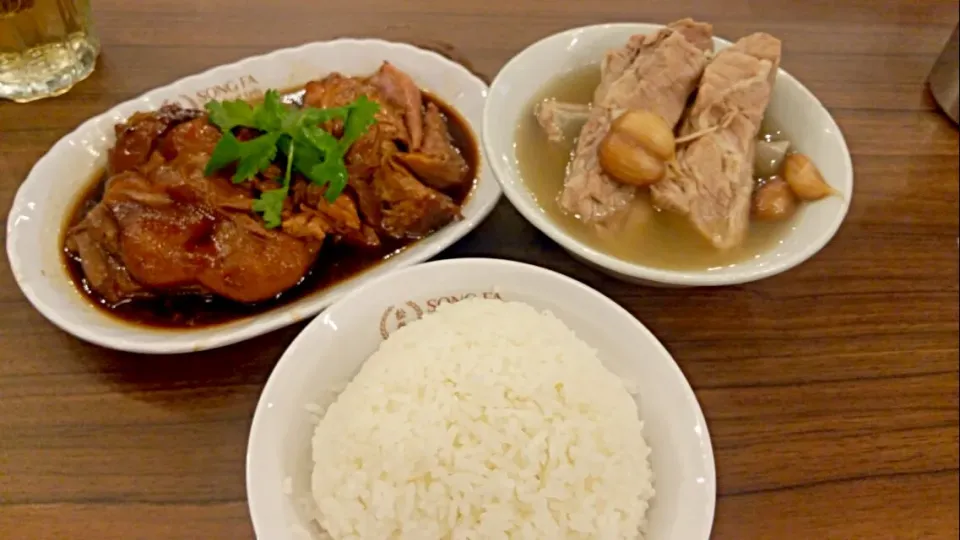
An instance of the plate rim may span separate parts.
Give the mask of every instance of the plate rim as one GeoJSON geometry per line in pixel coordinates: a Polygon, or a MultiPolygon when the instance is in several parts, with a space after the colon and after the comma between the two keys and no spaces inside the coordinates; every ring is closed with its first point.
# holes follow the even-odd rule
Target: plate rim
{"type": "MultiPolygon", "coordinates": [[[[155,103],[137,110],[153,110],[159,107],[164,96],[174,96],[180,87],[194,85],[205,79],[223,77],[247,64],[276,61],[285,56],[296,58],[315,49],[342,47],[369,47],[398,50],[425,58],[458,72],[483,92],[484,105],[490,86],[466,67],[434,51],[408,43],[375,38],[347,38],[308,42],[242,58],[230,63],[217,65],[147,90],[82,121],[79,125],[55,141],[33,165],[18,187],[9,211],[6,226],[6,255],[16,284],[33,307],[50,322],[65,332],[86,342],[114,350],[145,354],[182,354],[218,348],[250,339],[315,316],[328,306],[363,283],[348,284],[353,280],[364,280],[364,274],[381,266],[377,265],[347,281],[346,288],[322,300],[308,301],[297,309],[295,317],[289,317],[289,306],[281,306],[250,317],[251,325],[214,331],[208,336],[194,340],[141,342],[129,337],[119,337],[92,330],[60,314],[60,309],[41,298],[34,289],[47,285],[29,282],[25,276],[41,272],[44,268],[24,269],[17,244],[22,236],[16,224],[32,202],[25,199],[41,180],[39,173],[51,161],[82,134],[122,113],[122,109],[147,100],[155,103]]],[[[387,273],[426,261],[447,249],[479,226],[490,214],[502,196],[502,190],[483,146],[481,108],[477,125],[467,121],[469,127],[474,131],[480,156],[480,172],[470,200],[478,202],[473,216],[448,225],[413,245],[422,248],[422,253],[411,261],[402,261],[383,273],[387,273]],[[478,200],[480,181],[485,174],[490,176],[484,190],[492,190],[486,198],[478,200]]],[[[118,319],[110,327],[122,330],[131,327],[130,323],[118,319]]],[[[186,334],[192,333],[190,329],[177,329],[171,331],[186,334]]],[[[170,333],[170,329],[155,329],[159,333],[170,333]]],[[[69,279],[63,270],[63,279],[69,279]]],[[[144,330],[133,325],[134,330],[144,330]]]]}
{"type": "MultiPolygon", "coordinates": [[[[267,526],[261,520],[258,528],[258,517],[254,514],[253,507],[263,496],[253,483],[258,476],[257,458],[263,459],[267,452],[266,439],[260,432],[266,429],[269,408],[268,396],[279,391],[276,374],[294,364],[294,351],[308,344],[313,335],[327,328],[327,320],[350,305],[359,305],[357,299],[367,294],[369,289],[385,281],[403,279],[426,269],[470,265],[505,268],[542,276],[560,282],[563,286],[576,288],[595,298],[618,316],[626,318],[635,329],[646,337],[657,350],[666,358],[675,377],[679,379],[680,387],[686,401],[692,405],[692,411],[701,430],[701,453],[708,477],[705,482],[709,491],[709,502],[703,510],[702,540],[709,539],[715,519],[717,491],[716,460],[708,424],[698,397],[679,364],[666,347],[647,326],[620,304],[596,289],[574,278],[553,270],[527,263],[512,260],[487,257],[466,257],[431,261],[400,269],[378,277],[340,297],[318,316],[302,329],[284,350],[263,386],[254,411],[247,439],[247,447],[245,455],[245,487],[247,494],[247,508],[257,538],[275,531],[263,529],[267,526]]],[[[278,485],[277,492],[282,494],[278,485]]]]}

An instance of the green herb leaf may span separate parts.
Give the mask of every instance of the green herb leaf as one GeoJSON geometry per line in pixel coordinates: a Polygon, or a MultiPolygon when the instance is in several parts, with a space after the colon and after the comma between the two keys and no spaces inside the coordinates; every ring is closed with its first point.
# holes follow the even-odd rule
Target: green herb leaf
{"type": "Polygon", "coordinates": [[[301,172],[307,171],[315,165],[323,161],[323,153],[319,150],[308,143],[292,139],[285,135],[285,140],[280,147],[282,152],[289,157],[293,148],[297,151],[294,160],[294,169],[301,172]]]}
{"type": "Polygon", "coordinates": [[[204,171],[204,176],[209,176],[224,167],[240,159],[241,153],[241,142],[229,131],[225,131],[223,136],[214,149],[204,171]]]}
{"type": "Polygon", "coordinates": [[[324,156],[326,156],[337,153],[339,146],[339,141],[330,133],[315,125],[305,125],[300,128],[298,135],[300,139],[315,148],[324,156]]]}
{"type": "Polygon", "coordinates": [[[289,151],[288,158],[285,170],[285,174],[283,184],[284,188],[289,189],[292,179],[292,170],[295,157],[295,147],[291,146],[289,151]]]}
{"type": "Polygon", "coordinates": [[[205,104],[205,108],[209,114],[209,118],[211,123],[217,126],[225,133],[238,126],[244,126],[253,127],[255,122],[254,117],[254,109],[250,104],[242,100],[233,100],[231,101],[210,101],[205,104]]]}
{"type": "Polygon", "coordinates": [[[276,156],[277,150],[276,145],[281,133],[266,134],[249,141],[241,142],[231,132],[226,132],[215,147],[203,173],[208,176],[223,168],[233,162],[237,163],[235,174],[232,179],[234,183],[240,183],[253,177],[259,172],[267,168],[276,156]]]}
{"type": "Polygon", "coordinates": [[[350,147],[376,122],[375,116],[379,109],[379,105],[362,94],[354,103],[347,107],[350,111],[345,121],[343,135],[339,141],[322,129],[307,126],[303,130],[304,135],[314,146],[323,150],[325,160],[314,165],[308,170],[301,170],[314,184],[327,185],[324,195],[327,201],[332,203],[344,190],[348,181],[348,172],[345,165],[344,158],[350,147]]]}
{"type": "Polygon", "coordinates": [[[271,164],[277,153],[277,143],[282,133],[275,132],[266,134],[249,141],[240,143],[240,154],[235,173],[232,179],[234,183],[240,183],[253,178],[256,174],[265,169],[271,164]]]}
{"type": "Polygon", "coordinates": [[[282,222],[282,214],[284,203],[289,192],[289,188],[292,177],[292,169],[294,161],[295,147],[290,146],[287,154],[288,158],[282,187],[275,189],[262,192],[259,198],[252,203],[253,210],[261,214],[268,229],[279,227],[282,222]]]}
{"type": "Polygon", "coordinates": [[[291,133],[303,126],[318,126],[332,120],[340,119],[342,120],[346,119],[351,109],[350,105],[345,107],[327,108],[323,109],[319,108],[304,108],[296,111],[292,111],[284,120],[283,127],[284,131],[291,133]]]}
{"type": "Polygon", "coordinates": [[[287,156],[287,164],[282,187],[262,192],[252,208],[262,215],[267,228],[280,226],[284,201],[288,194],[293,172],[298,171],[316,185],[326,186],[324,197],[332,203],[347,186],[348,174],[344,159],[349,148],[375,123],[379,105],[364,95],[345,107],[291,109],[283,103],[279,92],[271,90],[266,93],[262,103],[254,106],[239,100],[207,103],[211,123],[220,127],[224,134],[214,150],[205,170],[205,175],[210,175],[232,163],[237,163],[233,181],[239,183],[249,180],[270,166],[279,151],[287,156]],[[256,128],[264,134],[252,140],[241,142],[229,131],[235,127],[256,128]],[[339,140],[321,127],[324,123],[338,119],[343,121],[343,135],[339,140]]]}
{"type": "Polygon", "coordinates": [[[344,161],[345,149],[342,142],[326,131],[316,125],[305,125],[300,128],[298,140],[308,143],[307,147],[314,151],[313,155],[308,155],[295,162],[297,169],[303,173],[313,184],[327,187],[324,193],[325,197],[329,202],[334,202],[346,186],[348,175],[344,161]]]}
{"type": "Polygon", "coordinates": [[[347,185],[348,177],[348,172],[342,159],[328,159],[312,167],[305,175],[310,179],[312,183],[319,185],[327,185],[324,195],[327,201],[333,203],[347,185]]]}
{"type": "Polygon", "coordinates": [[[265,191],[261,193],[259,199],[253,201],[252,207],[255,212],[262,214],[266,228],[275,228],[280,226],[282,221],[282,214],[283,206],[288,194],[288,189],[284,187],[265,191]]]}
{"type": "Polygon", "coordinates": [[[282,103],[279,92],[275,90],[268,90],[265,95],[263,103],[259,105],[254,109],[253,118],[253,127],[266,132],[280,131],[287,116],[293,112],[282,103]]]}
{"type": "Polygon", "coordinates": [[[360,138],[376,121],[375,116],[379,109],[379,105],[362,94],[350,107],[350,112],[345,123],[343,135],[340,140],[340,145],[344,155],[354,142],[360,138]]]}

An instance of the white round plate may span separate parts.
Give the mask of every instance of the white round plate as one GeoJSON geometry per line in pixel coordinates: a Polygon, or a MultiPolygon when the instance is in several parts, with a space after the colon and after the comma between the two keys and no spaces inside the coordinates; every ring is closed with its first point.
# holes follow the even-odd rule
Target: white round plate
{"type": "MultiPolygon", "coordinates": [[[[485,149],[506,196],[527,220],[577,258],[614,276],[628,281],[671,286],[715,286],[749,282],[779,274],[805,261],[825,246],[838,230],[848,210],[853,191],[853,171],[849,151],[839,128],[829,113],[810,91],[783,69],[779,71],[767,115],[780,127],[796,149],[809,156],[840,195],[805,205],[789,231],[776,246],[754,258],[737,264],[700,271],[672,271],[630,263],[597,250],[568,234],[545,214],[522,181],[514,150],[516,128],[534,98],[548,82],[560,75],[591,64],[598,64],[607,50],[622,46],[632,35],[652,33],[662,29],[662,24],[616,23],[575,28],[547,37],[531,45],[512,58],[498,74],[491,87],[484,114],[483,140],[485,149]]],[[[714,37],[715,51],[732,45],[729,41],[714,37]]],[[[789,49],[791,43],[785,42],[782,47],[789,49]]]]}
{"type": "Polygon", "coordinates": [[[581,338],[597,350],[601,361],[611,370],[637,385],[639,410],[650,448],[656,495],[649,510],[647,540],[707,540],[712,526],[716,492],[714,461],[707,426],[695,396],[676,363],[654,336],[628,312],[596,291],[568,277],[534,266],[493,259],[455,259],[423,264],[392,273],[346,295],[308,325],[285,352],[267,382],[255,412],[247,452],[247,492],[252,519],[258,538],[276,540],[320,539],[301,502],[310,501],[311,445],[315,417],[305,408],[312,403],[331,403],[338,388],[342,388],[386,337],[401,324],[431,313],[438,305],[473,296],[483,296],[526,303],[555,314],[581,338]]]}
{"type": "Polygon", "coordinates": [[[114,142],[114,125],[138,111],[153,110],[170,101],[190,107],[201,107],[205,101],[257,97],[270,88],[292,89],[336,71],[348,75],[372,74],[387,60],[410,75],[418,85],[454,107],[466,119],[479,143],[482,112],[488,86],[462,66],[435,53],[404,44],[373,40],[342,39],[280,50],[190,76],[126,102],[86,122],[56,143],[37,163],[19,189],[9,215],[7,227],[7,253],[15,279],[30,302],[53,323],[77,337],[109,348],[146,353],[179,353],[214,348],[254,337],[315,315],[342,294],[386,272],[430,259],[472,230],[490,213],[501,193],[482,151],[476,188],[462,211],[463,219],[444,228],[370,270],[340,284],[263,313],[226,324],[192,330],[162,330],[128,324],[111,317],[95,307],[74,287],[61,260],[61,239],[68,213],[95,175],[105,167],[107,152],[114,142]]]}

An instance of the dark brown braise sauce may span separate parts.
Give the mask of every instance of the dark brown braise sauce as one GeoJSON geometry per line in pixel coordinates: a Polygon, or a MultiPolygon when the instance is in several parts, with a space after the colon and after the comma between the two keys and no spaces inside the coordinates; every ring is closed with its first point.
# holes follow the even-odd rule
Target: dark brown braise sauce
{"type": "MultiPolygon", "coordinates": [[[[127,323],[167,329],[186,329],[206,327],[238,320],[278,308],[322,291],[358,275],[395,255],[420,240],[394,240],[383,236],[379,249],[362,249],[336,244],[325,244],[313,266],[298,284],[272,299],[254,304],[244,304],[217,296],[181,294],[160,295],[153,298],[128,300],[112,305],[90,288],[83,271],[80,260],[63,248],[64,265],[70,278],[78,289],[98,308],[106,313],[127,323]]],[[[434,103],[444,116],[454,144],[461,153],[469,168],[468,175],[472,180],[459,190],[444,190],[461,208],[467,201],[475,185],[479,170],[479,150],[475,139],[465,120],[451,107],[435,96],[423,91],[424,101],[434,103]]],[[[81,220],[86,214],[102,198],[106,177],[105,171],[96,175],[74,206],[61,232],[60,247],[65,245],[66,231],[81,220]]],[[[285,101],[299,104],[300,90],[287,93],[285,101]]]]}

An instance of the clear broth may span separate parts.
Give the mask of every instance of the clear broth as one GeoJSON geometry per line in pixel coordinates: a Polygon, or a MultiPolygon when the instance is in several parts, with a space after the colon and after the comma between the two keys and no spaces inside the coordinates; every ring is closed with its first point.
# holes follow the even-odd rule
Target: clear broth
{"type": "Polygon", "coordinates": [[[671,270],[705,270],[731,266],[758,257],[779,243],[792,226],[792,219],[781,222],[751,222],[749,232],[743,244],[729,250],[718,250],[699,234],[685,217],[657,209],[650,203],[648,191],[641,191],[635,201],[631,217],[637,225],[624,227],[622,232],[611,234],[595,226],[586,224],[562,209],[557,201],[580,126],[567,133],[563,143],[549,142],[534,115],[534,106],[545,99],[552,98],[564,102],[582,104],[590,103],[594,91],[600,80],[599,65],[591,65],[559,76],[545,86],[528,105],[526,113],[516,129],[515,140],[516,157],[522,178],[541,210],[574,238],[607,254],[631,263],[671,270]]]}

